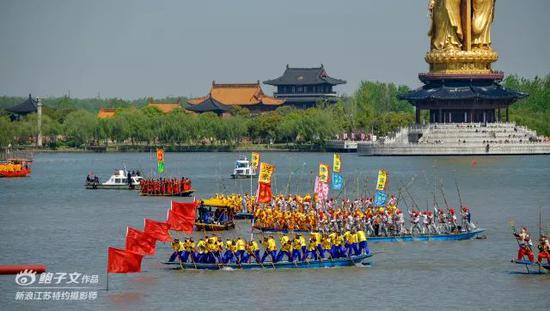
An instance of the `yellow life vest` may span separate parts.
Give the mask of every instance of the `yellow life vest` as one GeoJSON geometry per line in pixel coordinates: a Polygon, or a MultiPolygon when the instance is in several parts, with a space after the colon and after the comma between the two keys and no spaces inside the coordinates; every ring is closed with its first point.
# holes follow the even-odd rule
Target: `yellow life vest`
{"type": "Polygon", "coordinates": [[[330,238],[325,238],[324,240],[323,238],[322,245],[323,249],[327,250],[331,249],[332,244],[331,243],[330,238]]]}
{"type": "Polygon", "coordinates": [[[237,250],[244,250],[242,251],[246,250],[246,242],[242,239],[238,239],[237,242],[237,250]]]}
{"type": "Polygon", "coordinates": [[[270,251],[274,251],[278,249],[277,248],[276,241],[275,240],[270,238],[269,240],[268,238],[268,245],[267,249],[270,251]]]}
{"type": "Polygon", "coordinates": [[[368,240],[367,239],[365,232],[363,230],[359,230],[358,232],[357,230],[357,238],[359,242],[363,242],[368,240]]]}

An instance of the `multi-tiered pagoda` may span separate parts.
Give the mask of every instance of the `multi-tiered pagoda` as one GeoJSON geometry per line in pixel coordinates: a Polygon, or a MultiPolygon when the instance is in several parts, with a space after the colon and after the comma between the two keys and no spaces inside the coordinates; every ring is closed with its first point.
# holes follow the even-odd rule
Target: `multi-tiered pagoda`
{"type": "Polygon", "coordinates": [[[338,85],[347,83],[346,81],[330,77],[325,70],[323,65],[315,68],[293,68],[287,65],[286,69],[281,77],[271,80],[264,81],[264,84],[271,85],[277,87],[274,97],[285,101],[285,105],[291,105],[300,108],[306,108],[314,106],[319,102],[335,103],[337,99],[336,93],[333,88],[338,85]]]}

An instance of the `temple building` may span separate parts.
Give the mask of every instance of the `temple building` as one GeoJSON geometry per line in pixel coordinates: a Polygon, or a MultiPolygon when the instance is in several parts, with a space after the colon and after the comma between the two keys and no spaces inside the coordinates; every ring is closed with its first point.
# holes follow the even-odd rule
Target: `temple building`
{"type": "Polygon", "coordinates": [[[346,83],[346,81],[330,77],[325,70],[323,65],[315,68],[294,68],[287,66],[283,75],[275,79],[264,81],[264,84],[275,86],[277,89],[274,95],[275,98],[284,100],[287,105],[291,105],[300,108],[308,108],[314,106],[319,102],[326,102],[333,103],[337,101],[337,95],[333,88],[335,86],[346,83]]]}
{"type": "Polygon", "coordinates": [[[421,124],[421,110],[429,110],[429,123],[480,123],[509,122],[509,106],[519,99],[528,95],[526,94],[506,89],[500,83],[503,77],[502,73],[496,72],[474,77],[465,75],[445,76],[430,74],[420,74],[419,78],[425,85],[400,97],[400,99],[406,100],[416,107],[416,123],[421,124]]]}
{"type": "Polygon", "coordinates": [[[228,113],[235,107],[241,107],[246,108],[253,113],[257,113],[274,110],[284,104],[284,100],[274,98],[266,95],[261,88],[260,82],[245,84],[218,84],[213,80],[212,86],[208,95],[197,98],[189,99],[187,110],[198,113],[211,112],[221,115],[228,113]]]}
{"type": "Polygon", "coordinates": [[[158,109],[162,112],[165,113],[169,113],[177,109],[182,109],[182,107],[179,98],[175,103],[159,102],[155,102],[153,98],[149,98],[148,101],[147,107],[153,107],[158,109]]]}
{"type": "Polygon", "coordinates": [[[38,110],[38,102],[39,102],[37,98],[33,98],[30,93],[28,97],[25,101],[21,103],[6,109],[6,111],[11,114],[10,115],[12,120],[18,120],[22,117],[32,113],[36,113],[38,110]]]}
{"type": "Polygon", "coordinates": [[[115,108],[106,108],[100,107],[100,108],[97,114],[97,118],[100,119],[109,119],[114,117],[116,113],[117,109],[115,108]]]}

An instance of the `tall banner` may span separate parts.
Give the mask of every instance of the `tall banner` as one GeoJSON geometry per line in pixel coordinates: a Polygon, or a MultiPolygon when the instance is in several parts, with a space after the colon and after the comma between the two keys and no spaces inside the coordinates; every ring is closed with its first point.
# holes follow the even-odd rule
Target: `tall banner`
{"type": "Polygon", "coordinates": [[[341,170],[341,159],[340,155],[335,153],[334,155],[333,162],[333,172],[339,173],[341,170]]]}
{"type": "Polygon", "coordinates": [[[271,184],[272,175],[275,169],[274,165],[262,162],[260,165],[259,183],[270,184],[271,184]]]}
{"type": "Polygon", "coordinates": [[[337,173],[333,172],[332,175],[332,189],[335,190],[341,190],[343,187],[343,176],[337,173]]]}
{"type": "Polygon", "coordinates": [[[319,168],[319,176],[318,174],[319,180],[320,182],[327,183],[329,182],[329,172],[330,170],[328,165],[326,164],[320,163],[319,168]]]}
{"type": "Polygon", "coordinates": [[[380,171],[379,169],[377,184],[376,190],[379,191],[381,191],[385,190],[387,182],[387,173],[385,170],[381,169],[380,171]]]}
{"type": "Polygon", "coordinates": [[[158,148],[156,152],[157,162],[157,170],[158,174],[162,174],[165,170],[164,157],[164,151],[162,148],[158,148]]]}
{"type": "Polygon", "coordinates": [[[257,194],[256,198],[258,203],[267,203],[271,202],[272,198],[272,194],[271,185],[269,184],[259,183],[258,186],[257,194]]]}
{"type": "Polygon", "coordinates": [[[387,195],[385,191],[383,190],[377,190],[375,194],[374,205],[374,206],[379,207],[384,207],[386,204],[387,199],[387,195]]]}
{"type": "Polygon", "coordinates": [[[260,162],[260,154],[256,152],[252,152],[251,156],[251,160],[250,164],[254,171],[256,171],[258,170],[258,166],[260,162]]]}
{"type": "Polygon", "coordinates": [[[314,192],[316,195],[318,203],[319,202],[324,202],[328,199],[329,186],[326,182],[322,182],[320,177],[318,176],[317,175],[315,182],[314,192]]]}

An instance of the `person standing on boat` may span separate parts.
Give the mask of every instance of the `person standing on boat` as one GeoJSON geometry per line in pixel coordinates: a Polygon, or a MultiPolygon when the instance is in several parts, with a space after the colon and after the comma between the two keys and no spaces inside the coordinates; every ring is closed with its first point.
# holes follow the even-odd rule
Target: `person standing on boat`
{"type": "Polygon", "coordinates": [[[545,234],[540,237],[539,243],[538,250],[539,248],[538,260],[537,260],[539,264],[541,264],[543,259],[546,258],[548,264],[550,265],[550,243],[548,238],[545,234]]]}
{"type": "Polygon", "coordinates": [[[206,235],[204,239],[201,239],[197,242],[196,247],[197,251],[196,252],[194,261],[197,262],[201,263],[205,263],[206,261],[206,240],[209,238],[206,235]]]}
{"type": "Polygon", "coordinates": [[[435,234],[439,234],[439,232],[435,224],[435,218],[433,213],[431,212],[433,211],[428,211],[427,213],[428,225],[427,229],[428,234],[432,234],[431,233],[435,234]]]}
{"type": "Polygon", "coordinates": [[[304,256],[304,260],[305,260],[311,257],[312,258],[315,260],[317,260],[318,259],[317,242],[315,238],[316,237],[311,236],[308,243],[306,255],[304,256]]]}
{"type": "Polygon", "coordinates": [[[462,226],[466,231],[470,231],[473,229],[475,229],[475,225],[471,222],[471,214],[469,208],[465,207],[463,207],[461,211],[462,221],[462,226]]]}
{"type": "Polygon", "coordinates": [[[527,256],[530,262],[534,262],[534,255],[532,249],[531,249],[533,244],[530,238],[530,236],[526,227],[523,227],[520,231],[519,233],[514,233],[514,235],[518,241],[519,247],[517,256],[517,260],[519,261],[523,260],[524,256],[527,256]]]}
{"type": "Polygon", "coordinates": [[[357,231],[357,236],[358,244],[357,251],[356,255],[362,255],[363,253],[368,254],[370,253],[370,251],[368,247],[367,237],[365,232],[363,230],[359,229],[357,231]]]}
{"type": "Polygon", "coordinates": [[[411,222],[410,234],[414,234],[414,233],[415,228],[418,232],[418,233],[422,233],[422,229],[419,224],[420,222],[420,213],[413,209],[411,212],[409,212],[411,218],[410,222],[411,222]]]}
{"type": "Polygon", "coordinates": [[[302,261],[302,251],[301,253],[302,244],[298,236],[294,236],[296,237],[292,240],[292,247],[291,260],[292,262],[297,261],[302,261]]]}
{"type": "Polygon", "coordinates": [[[450,208],[449,211],[448,219],[448,223],[450,227],[450,231],[453,232],[454,232],[458,229],[457,224],[457,217],[456,217],[454,208],[450,208]]]}

